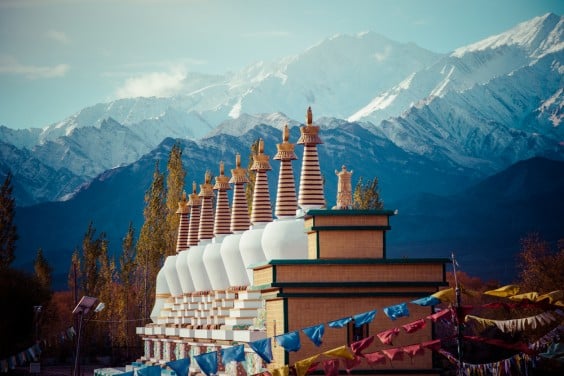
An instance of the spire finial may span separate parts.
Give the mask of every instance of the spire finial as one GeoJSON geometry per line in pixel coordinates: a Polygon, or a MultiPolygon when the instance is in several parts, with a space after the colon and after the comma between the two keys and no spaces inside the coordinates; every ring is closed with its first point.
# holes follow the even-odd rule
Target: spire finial
{"type": "Polygon", "coordinates": [[[312,117],[313,118],[311,107],[310,105],[307,110],[307,120],[306,124],[308,125],[312,125],[313,123],[312,117]]]}
{"type": "Polygon", "coordinates": [[[240,168],[241,166],[241,158],[239,153],[237,153],[236,156],[236,168],[240,168]]]}
{"type": "Polygon", "coordinates": [[[258,154],[263,154],[264,152],[264,142],[262,138],[259,139],[258,150],[258,154]]]}
{"type": "Polygon", "coordinates": [[[224,175],[224,162],[222,161],[221,160],[219,165],[220,169],[220,176],[224,175]]]}
{"type": "Polygon", "coordinates": [[[287,124],[285,124],[283,131],[283,142],[286,143],[289,141],[289,129],[287,124]]]}
{"type": "Polygon", "coordinates": [[[210,184],[211,182],[211,171],[209,170],[207,170],[205,174],[205,184],[210,184]]]}
{"type": "Polygon", "coordinates": [[[192,188],[192,193],[195,194],[197,193],[197,186],[196,181],[193,181],[192,188]]]}

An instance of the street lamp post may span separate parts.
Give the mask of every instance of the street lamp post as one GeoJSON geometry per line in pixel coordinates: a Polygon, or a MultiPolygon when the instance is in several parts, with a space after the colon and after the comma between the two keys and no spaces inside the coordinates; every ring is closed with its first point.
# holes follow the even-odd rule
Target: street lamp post
{"type": "Polygon", "coordinates": [[[83,296],[77,305],[72,311],[73,315],[77,318],[78,324],[78,330],[75,353],[73,376],[80,376],[79,361],[80,353],[81,337],[83,325],[87,324],[93,313],[97,313],[103,310],[105,307],[104,303],[100,302],[97,298],[85,296],[83,296]]]}

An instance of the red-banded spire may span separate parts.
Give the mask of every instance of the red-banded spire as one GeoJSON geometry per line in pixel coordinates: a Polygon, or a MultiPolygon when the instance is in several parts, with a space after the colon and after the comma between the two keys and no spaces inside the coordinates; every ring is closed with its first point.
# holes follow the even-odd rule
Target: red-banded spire
{"type": "Polygon", "coordinates": [[[258,153],[253,156],[253,163],[251,170],[256,171],[255,185],[253,195],[253,200],[251,218],[251,224],[272,222],[272,208],[270,200],[270,195],[267,176],[266,172],[272,169],[269,163],[269,156],[264,153],[264,141],[260,138],[258,148],[258,153]]]}
{"type": "Polygon", "coordinates": [[[317,149],[317,144],[323,143],[318,135],[319,131],[319,126],[313,125],[313,117],[311,107],[308,107],[305,126],[300,127],[301,136],[297,143],[304,145],[304,153],[302,163],[298,203],[301,208],[306,210],[314,208],[317,209],[325,207],[325,202],[323,190],[323,182],[321,176],[318,154],[317,149]]]}
{"type": "Polygon", "coordinates": [[[215,184],[213,189],[217,191],[217,195],[214,228],[214,235],[227,234],[231,234],[230,223],[231,212],[228,199],[227,192],[231,187],[229,184],[229,177],[224,175],[224,164],[222,160],[219,165],[220,169],[220,175],[215,177],[215,184]]]}
{"type": "Polygon", "coordinates": [[[236,168],[231,170],[232,176],[228,183],[234,184],[234,188],[230,228],[231,232],[242,231],[248,230],[250,225],[248,210],[248,206],[245,195],[244,184],[249,182],[246,174],[248,170],[241,168],[240,155],[238,152],[236,158],[236,168]]]}
{"type": "Polygon", "coordinates": [[[176,214],[179,214],[179,223],[177,241],[176,251],[177,253],[188,248],[189,217],[189,213],[190,211],[188,206],[186,192],[183,192],[182,198],[178,203],[178,209],[176,214]]]}
{"type": "Polygon", "coordinates": [[[212,239],[213,237],[214,216],[213,199],[214,198],[213,187],[211,183],[211,172],[206,170],[205,179],[205,183],[200,185],[200,191],[199,195],[202,203],[201,208],[199,228],[198,237],[199,240],[212,239]]]}
{"type": "Polygon", "coordinates": [[[297,204],[295,184],[293,172],[292,161],[298,159],[294,151],[295,145],[289,142],[289,130],[286,124],[283,131],[283,141],[281,144],[277,144],[277,153],[273,159],[281,161],[277,193],[275,214],[278,218],[282,217],[295,216],[297,208],[297,204]]]}
{"type": "Polygon", "coordinates": [[[201,202],[200,198],[196,192],[196,182],[193,182],[193,192],[189,196],[188,205],[190,209],[190,218],[188,238],[188,246],[194,246],[198,244],[199,227],[200,217],[201,202]]]}

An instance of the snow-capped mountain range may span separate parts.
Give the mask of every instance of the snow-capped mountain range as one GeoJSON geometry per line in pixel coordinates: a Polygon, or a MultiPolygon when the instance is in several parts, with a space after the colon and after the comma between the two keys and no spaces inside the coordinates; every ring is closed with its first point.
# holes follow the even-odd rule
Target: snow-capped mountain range
{"type": "Polygon", "coordinates": [[[220,134],[240,135],[263,123],[280,129],[285,123],[296,125],[302,121],[307,106],[312,105],[317,123],[325,127],[338,127],[349,122],[356,123],[407,152],[427,158],[454,169],[469,169],[481,177],[500,170],[518,161],[538,155],[564,160],[564,132],[562,126],[564,99],[563,71],[564,21],[560,15],[546,14],[523,23],[505,32],[457,49],[448,55],[437,54],[412,44],[401,44],[374,33],[333,36],[297,55],[272,63],[260,62],[234,73],[215,76],[194,73],[185,78],[183,94],[167,98],[132,98],[94,105],[43,129],[15,130],[0,126],[0,172],[12,171],[16,181],[27,174],[27,181],[14,191],[20,205],[68,198],[80,186],[106,170],[135,161],[153,149],[166,137],[198,140],[220,134]]]}

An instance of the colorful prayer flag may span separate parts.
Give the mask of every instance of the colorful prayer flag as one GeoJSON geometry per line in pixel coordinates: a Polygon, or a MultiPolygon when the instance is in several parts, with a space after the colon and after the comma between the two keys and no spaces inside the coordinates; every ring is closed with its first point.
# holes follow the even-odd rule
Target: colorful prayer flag
{"type": "Polygon", "coordinates": [[[273,358],[272,354],[271,343],[271,338],[262,339],[258,340],[248,343],[252,350],[258,355],[267,363],[271,363],[273,358]]]}
{"type": "Polygon", "coordinates": [[[275,339],[280,346],[284,347],[285,350],[289,352],[295,352],[300,350],[301,346],[299,335],[298,331],[292,331],[294,332],[287,333],[280,335],[276,336],[275,339]]]}
{"type": "Polygon", "coordinates": [[[409,316],[409,311],[406,303],[402,303],[396,305],[390,306],[383,309],[385,314],[392,320],[394,320],[401,317],[405,317],[409,316]]]}
{"type": "Polygon", "coordinates": [[[353,316],[355,327],[360,327],[373,321],[374,318],[377,311],[376,310],[372,310],[364,313],[358,314],[353,316]]]}
{"type": "Polygon", "coordinates": [[[166,365],[170,367],[175,372],[177,376],[188,376],[190,363],[190,358],[184,358],[175,361],[167,362],[166,365]]]}
{"type": "Polygon", "coordinates": [[[208,376],[212,375],[217,373],[218,369],[217,355],[217,351],[212,351],[214,352],[210,352],[195,356],[193,356],[202,371],[208,376]]]}
{"type": "Polygon", "coordinates": [[[302,330],[311,341],[318,347],[322,344],[322,340],[324,333],[324,326],[325,325],[321,324],[302,329],[302,330]]]}
{"type": "Polygon", "coordinates": [[[232,361],[239,362],[245,361],[244,346],[243,344],[235,346],[221,349],[222,361],[223,364],[226,365],[230,362],[232,361]]]}

